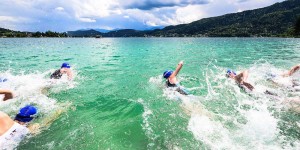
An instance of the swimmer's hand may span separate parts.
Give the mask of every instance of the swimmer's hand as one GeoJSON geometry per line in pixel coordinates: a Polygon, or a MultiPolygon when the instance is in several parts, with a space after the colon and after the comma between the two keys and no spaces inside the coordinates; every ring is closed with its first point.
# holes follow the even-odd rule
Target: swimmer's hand
{"type": "Polygon", "coordinates": [[[181,61],[177,64],[179,65],[183,65],[183,61],[181,61]]]}
{"type": "Polygon", "coordinates": [[[1,90],[0,88],[0,94],[4,94],[3,102],[4,101],[5,101],[9,99],[12,99],[14,96],[12,92],[13,91],[7,90],[3,90],[5,89],[1,90]]]}
{"type": "Polygon", "coordinates": [[[284,72],[284,73],[280,75],[283,77],[289,77],[290,75],[290,73],[288,72],[284,72]]]}

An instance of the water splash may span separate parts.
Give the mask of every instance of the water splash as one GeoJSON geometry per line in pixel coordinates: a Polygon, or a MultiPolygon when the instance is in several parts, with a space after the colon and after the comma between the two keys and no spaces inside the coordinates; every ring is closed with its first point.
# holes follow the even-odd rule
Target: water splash
{"type": "MultiPolygon", "coordinates": [[[[163,80],[160,76],[150,78],[149,82],[162,89],[163,93],[162,95],[168,99],[178,101],[181,107],[183,112],[190,116],[187,128],[194,136],[198,140],[202,142],[210,149],[282,149],[282,147],[293,149],[299,147],[300,142],[297,139],[288,141],[291,137],[281,134],[280,124],[288,121],[281,119],[282,111],[292,110],[297,113],[300,105],[299,96],[297,92],[297,86],[293,86],[299,79],[299,72],[290,77],[284,77],[280,76],[285,69],[277,68],[266,62],[252,65],[249,69],[249,74],[248,81],[256,88],[252,91],[247,91],[240,89],[234,81],[225,77],[225,72],[226,68],[215,66],[213,63],[211,69],[207,69],[204,73],[205,80],[204,87],[199,86],[195,88],[204,91],[208,91],[203,95],[182,95],[176,92],[174,88],[165,88],[163,80]],[[270,78],[270,74],[275,76],[270,78]]],[[[294,129],[297,124],[292,126],[294,129]]],[[[185,77],[184,80],[190,80],[185,77]]]]}
{"type": "MultiPolygon", "coordinates": [[[[54,121],[64,112],[71,106],[71,102],[65,102],[63,103],[59,102],[55,99],[48,97],[47,93],[48,94],[54,91],[57,92],[63,91],[74,87],[78,83],[74,82],[70,84],[66,77],[61,80],[56,81],[49,79],[49,74],[53,71],[51,70],[44,72],[38,72],[26,74],[23,72],[17,75],[13,74],[9,71],[4,72],[0,72],[0,76],[7,78],[7,82],[0,83],[0,88],[4,88],[10,90],[12,90],[15,97],[7,101],[0,101],[0,110],[8,114],[12,118],[14,118],[16,113],[18,113],[19,109],[27,105],[33,105],[37,107],[39,113],[38,115],[39,117],[33,120],[31,124],[31,133],[28,137],[38,134],[43,130],[48,128],[53,121],[54,121]]],[[[18,146],[12,141],[11,142],[10,148],[18,146]]]]}

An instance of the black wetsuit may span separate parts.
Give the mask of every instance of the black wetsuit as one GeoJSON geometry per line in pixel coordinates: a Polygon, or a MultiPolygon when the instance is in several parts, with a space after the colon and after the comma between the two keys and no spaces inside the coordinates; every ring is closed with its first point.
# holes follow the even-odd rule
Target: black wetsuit
{"type": "Polygon", "coordinates": [[[175,84],[171,84],[168,79],[166,82],[167,87],[177,87],[177,85],[175,84]]]}
{"type": "Polygon", "coordinates": [[[62,76],[62,72],[61,74],[60,69],[57,70],[53,73],[51,74],[50,79],[60,79],[62,76]]]}
{"type": "Polygon", "coordinates": [[[186,95],[188,95],[188,92],[183,88],[179,86],[181,85],[177,84],[173,84],[169,82],[169,80],[166,81],[166,86],[169,87],[177,87],[176,90],[178,92],[181,94],[186,95]]]}

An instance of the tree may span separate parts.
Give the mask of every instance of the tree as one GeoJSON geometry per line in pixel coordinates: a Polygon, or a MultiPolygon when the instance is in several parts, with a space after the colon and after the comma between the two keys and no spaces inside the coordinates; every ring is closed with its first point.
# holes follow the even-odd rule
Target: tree
{"type": "Polygon", "coordinates": [[[300,36],[300,17],[299,17],[296,22],[295,26],[294,31],[295,36],[300,36]]]}

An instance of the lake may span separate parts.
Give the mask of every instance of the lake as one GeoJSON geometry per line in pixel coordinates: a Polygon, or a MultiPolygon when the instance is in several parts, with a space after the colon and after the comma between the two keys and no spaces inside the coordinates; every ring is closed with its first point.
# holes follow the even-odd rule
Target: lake
{"type": "Polygon", "coordinates": [[[7,88],[15,91],[16,98],[5,102],[0,102],[0,110],[8,114],[13,118],[20,108],[28,104],[35,105],[39,110],[39,117],[32,122],[41,124],[38,133],[27,137],[18,145],[16,149],[168,149],[300,149],[300,117],[294,106],[285,102],[288,98],[300,97],[300,92],[292,87],[292,82],[299,82],[300,71],[290,78],[278,78],[276,86],[267,77],[269,73],[279,73],[289,69],[293,66],[299,64],[300,56],[300,39],[272,38],[102,38],[98,39],[90,38],[1,38],[0,43],[0,76],[8,79],[7,83],[1,83],[2,88],[7,88]],[[167,69],[175,69],[180,59],[185,62],[178,76],[180,83],[190,91],[191,95],[185,96],[166,88],[162,74],[167,69]],[[242,90],[231,80],[224,76],[228,68],[238,71],[249,70],[249,83],[254,84],[255,92],[248,93],[242,90]],[[51,73],[60,67],[63,62],[69,62],[75,76],[73,81],[68,81],[65,76],[61,80],[54,82],[49,79],[51,73]],[[276,96],[265,94],[265,89],[274,92],[276,96]]]}

